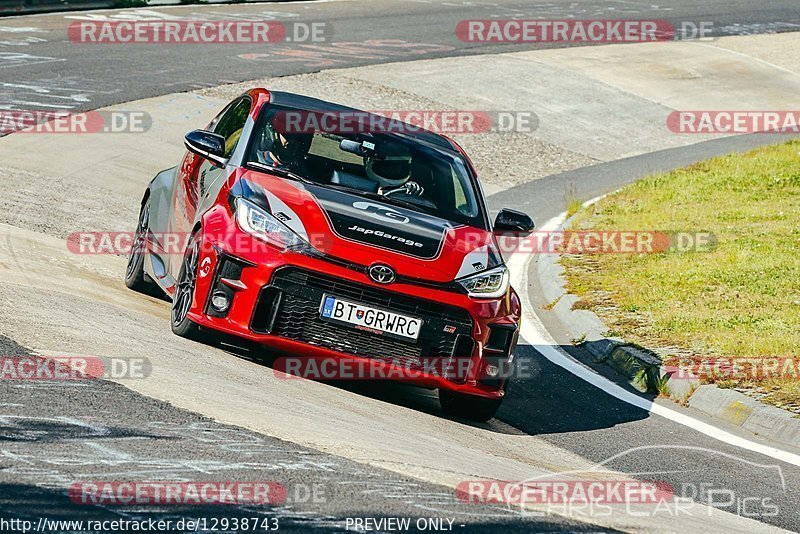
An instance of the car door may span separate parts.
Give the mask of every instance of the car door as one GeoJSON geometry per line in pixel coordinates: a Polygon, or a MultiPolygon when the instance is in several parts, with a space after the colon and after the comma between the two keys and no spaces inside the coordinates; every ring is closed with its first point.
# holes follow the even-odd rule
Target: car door
{"type": "MultiPolygon", "coordinates": [[[[230,170],[215,166],[209,160],[188,151],[178,169],[174,200],[174,218],[172,222],[172,232],[180,236],[188,236],[196,222],[214,199],[213,191],[218,191],[222,180],[230,170]]],[[[230,157],[238,143],[248,117],[252,103],[250,97],[245,96],[230,103],[209,125],[208,130],[225,137],[225,158],[230,157]]],[[[170,271],[173,276],[177,276],[183,255],[174,254],[170,260],[170,271]]],[[[183,243],[189,239],[181,239],[183,243]]]]}
{"type": "MultiPolygon", "coordinates": [[[[224,114],[214,126],[214,132],[225,138],[225,158],[230,158],[239,142],[252,107],[252,100],[248,97],[244,97],[233,103],[228,112],[224,114]]],[[[203,159],[198,170],[198,213],[202,214],[215,200],[223,181],[230,171],[227,167],[223,169],[213,165],[207,160],[203,159]]]]}

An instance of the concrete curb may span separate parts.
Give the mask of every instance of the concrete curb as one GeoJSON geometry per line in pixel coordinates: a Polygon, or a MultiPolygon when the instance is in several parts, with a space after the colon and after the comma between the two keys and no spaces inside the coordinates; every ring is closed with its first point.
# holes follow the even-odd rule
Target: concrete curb
{"type": "Polygon", "coordinates": [[[800,416],[773,406],[766,405],[741,393],[732,390],[720,389],[713,385],[704,385],[697,389],[689,400],[689,405],[704,412],[759,435],[765,436],[779,442],[796,445],[800,442],[800,416]]]}
{"type": "MultiPolygon", "coordinates": [[[[795,446],[800,442],[800,416],[773,406],[767,405],[737,391],[719,388],[715,385],[702,385],[699,378],[677,368],[664,365],[661,356],[652,351],[617,338],[607,336],[608,328],[596,314],[588,310],[571,309],[580,297],[566,292],[565,268],[559,263],[562,254],[547,254],[539,257],[537,264],[537,274],[544,297],[550,303],[549,307],[568,331],[574,343],[589,351],[596,363],[605,363],[627,379],[640,392],[660,393],[679,403],[684,404],[746,430],[784,444],[795,446]]],[[[568,228],[574,216],[560,225],[558,231],[568,228]]]]}

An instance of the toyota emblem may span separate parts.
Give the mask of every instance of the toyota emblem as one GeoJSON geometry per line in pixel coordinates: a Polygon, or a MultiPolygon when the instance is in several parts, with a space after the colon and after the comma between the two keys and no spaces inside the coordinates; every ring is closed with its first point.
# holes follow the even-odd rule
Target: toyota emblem
{"type": "Polygon", "coordinates": [[[370,278],[377,283],[382,284],[390,284],[394,282],[396,278],[396,273],[391,267],[381,264],[376,264],[369,267],[368,272],[370,278]]]}

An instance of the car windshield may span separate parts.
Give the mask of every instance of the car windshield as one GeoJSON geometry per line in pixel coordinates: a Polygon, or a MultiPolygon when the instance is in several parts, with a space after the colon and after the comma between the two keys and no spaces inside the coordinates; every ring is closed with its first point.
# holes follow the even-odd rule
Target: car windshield
{"type": "Polygon", "coordinates": [[[283,176],[349,192],[433,215],[453,222],[484,228],[485,224],[481,204],[466,164],[461,156],[405,135],[383,131],[379,132],[349,131],[309,127],[307,121],[302,128],[297,128],[296,117],[308,117],[309,112],[281,106],[267,106],[258,122],[250,144],[247,162],[252,168],[275,171],[283,176]]]}

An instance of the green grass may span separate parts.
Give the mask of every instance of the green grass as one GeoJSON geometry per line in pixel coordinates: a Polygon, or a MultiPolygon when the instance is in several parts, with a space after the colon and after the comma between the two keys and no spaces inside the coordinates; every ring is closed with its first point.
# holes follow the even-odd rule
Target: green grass
{"type": "Polygon", "coordinates": [[[575,185],[570,183],[565,192],[566,212],[567,219],[578,212],[581,208],[583,202],[578,198],[575,185]]]}
{"type": "MultiPolygon", "coordinates": [[[[567,269],[569,289],[592,307],[616,333],[629,340],[652,348],[673,347],[685,354],[722,357],[800,357],[800,142],[794,141],[782,145],[726,156],[644,179],[578,213],[572,229],[651,230],[666,232],[712,232],[718,243],[710,252],[674,251],[652,254],[610,254],[591,256],[566,256],[561,260],[567,269]]],[[[797,396],[800,389],[787,384],[786,390],[797,396]]]]}

